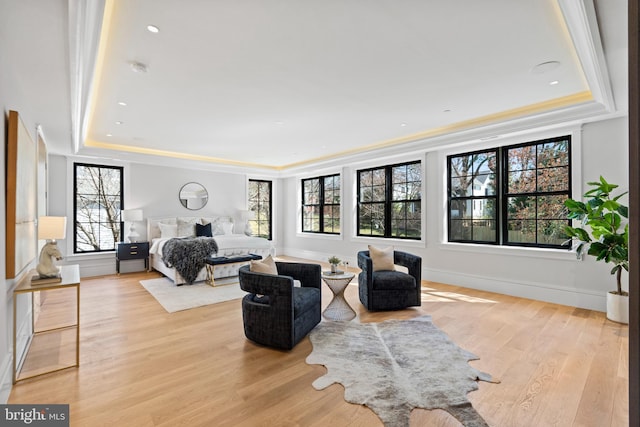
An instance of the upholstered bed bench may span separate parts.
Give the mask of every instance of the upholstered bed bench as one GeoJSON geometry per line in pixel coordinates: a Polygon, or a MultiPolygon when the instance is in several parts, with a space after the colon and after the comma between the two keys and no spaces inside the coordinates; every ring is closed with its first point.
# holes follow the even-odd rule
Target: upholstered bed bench
{"type": "Polygon", "coordinates": [[[245,255],[230,256],[226,256],[216,257],[210,256],[205,259],[206,266],[207,272],[207,277],[206,282],[212,286],[216,286],[214,279],[214,271],[216,266],[228,264],[245,263],[249,262],[253,260],[258,260],[262,259],[262,255],[252,254],[250,253],[245,255]]]}

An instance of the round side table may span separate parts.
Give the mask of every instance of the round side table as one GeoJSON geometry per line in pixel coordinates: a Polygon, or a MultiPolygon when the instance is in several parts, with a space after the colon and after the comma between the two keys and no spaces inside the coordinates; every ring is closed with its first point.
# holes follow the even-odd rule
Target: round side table
{"type": "Polygon", "coordinates": [[[327,271],[322,274],[323,280],[331,290],[333,294],[333,299],[326,308],[323,313],[323,317],[328,320],[349,321],[356,317],[356,313],[349,305],[344,296],[344,292],[347,286],[355,276],[355,274],[349,272],[333,273],[327,271]]]}

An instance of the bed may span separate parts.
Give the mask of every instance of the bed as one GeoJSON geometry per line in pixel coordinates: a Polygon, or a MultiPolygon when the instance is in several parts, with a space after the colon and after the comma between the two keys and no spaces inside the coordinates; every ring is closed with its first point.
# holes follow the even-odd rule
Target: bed
{"type": "MultiPolygon", "coordinates": [[[[162,217],[162,218],[147,218],[147,234],[150,245],[150,268],[154,269],[171,279],[178,285],[188,283],[175,268],[167,266],[162,258],[163,248],[171,239],[192,237],[198,239],[197,236],[212,236],[218,251],[209,255],[223,257],[232,257],[251,253],[265,257],[269,255],[275,256],[275,248],[269,240],[263,238],[234,233],[234,224],[232,219],[228,217],[162,217]]],[[[234,263],[220,266],[215,269],[214,279],[221,279],[238,276],[238,269],[244,264],[234,263]]],[[[207,270],[203,267],[198,273],[195,282],[207,280],[207,270]]]]}

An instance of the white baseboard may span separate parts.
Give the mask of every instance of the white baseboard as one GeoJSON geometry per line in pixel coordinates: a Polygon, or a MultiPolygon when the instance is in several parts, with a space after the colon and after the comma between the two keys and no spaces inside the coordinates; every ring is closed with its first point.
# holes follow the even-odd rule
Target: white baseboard
{"type": "Polygon", "coordinates": [[[7,404],[9,397],[12,387],[13,378],[12,371],[12,352],[10,351],[6,354],[5,354],[0,365],[0,404],[7,404]]]}
{"type": "MultiPolygon", "coordinates": [[[[585,290],[522,280],[514,281],[505,280],[500,278],[476,275],[423,267],[422,278],[425,280],[503,294],[524,298],[604,312],[606,311],[606,293],[585,290]]],[[[289,248],[283,248],[282,253],[288,255],[316,261],[326,261],[329,256],[334,255],[313,251],[289,248]]],[[[339,254],[334,254],[342,259],[348,261],[351,266],[357,267],[357,258],[344,258],[339,254]]]]}
{"type": "Polygon", "coordinates": [[[473,289],[488,291],[507,295],[581,308],[606,312],[606,294],[598,292],[541,283],[524,281],[520,280],[516,282],[493,277],[482,276],[435,269],[423,269],[423,280],[455,285],[473,289]]]}
{"type": "MultiPolygon", "coordinates": [[[[92,255],[83,254],[70,256],[65,259],[65,264],[78,264],[79,266],[81,279],[83,277],[89,277],[116,274],[116,263],[114,254],[90,254],[92,255]]],[[[129,265],[127,261],[126,263],[121,263],[121,270],[124,272],[129,265]]],[[[141,262],[140,266],[143,266],[143,260],[136,260],[141,262]]],[[[132,262],[132,264],[138,264],[132,262]]]]}

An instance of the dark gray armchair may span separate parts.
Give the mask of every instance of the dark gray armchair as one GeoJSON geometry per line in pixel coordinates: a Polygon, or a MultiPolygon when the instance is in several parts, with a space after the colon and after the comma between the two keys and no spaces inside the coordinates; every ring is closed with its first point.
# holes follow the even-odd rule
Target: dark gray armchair
{"type": "Polygon", "coordinates": [[[250,271],[249,265],[239,268],[239,281],[241,289],[249,293],[242,300],[243,319],[245,336],[252,341],[263,345],[287,350],[291,349],[311,331],[321,320],[321,266],[316,264],[277,262],[278,276],[250,271]],[[294,287],[294,279],[301,281],[301,287],[294,287]]]}
{"type": "Polygon", "coordinates": [[[387,270],[373,271],[373,264],[368,251],[359,251],[358,256],[358,266],[362,270],[358,277],[359,297],[362,304],[370,311],[381,310],[392,310],[403,309],[410,306],[421,306],[421,257],[400,251],[394,251],[394,263],[408,268],[408,274],[403,272],[387,270]]]}

